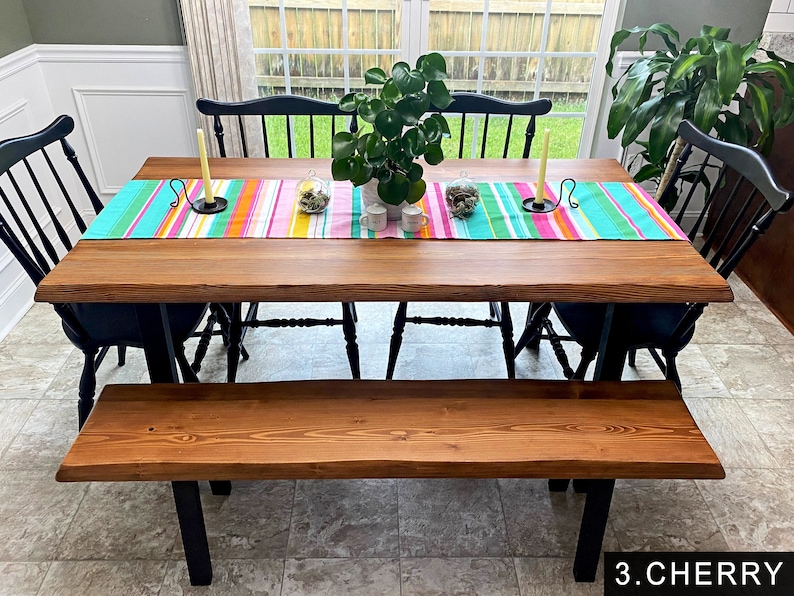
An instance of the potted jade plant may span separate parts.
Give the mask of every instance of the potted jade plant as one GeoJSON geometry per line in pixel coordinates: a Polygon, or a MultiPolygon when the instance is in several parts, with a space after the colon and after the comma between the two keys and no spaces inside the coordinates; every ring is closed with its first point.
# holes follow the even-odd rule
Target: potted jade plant
{"type": "MultiPolygon", "coordinates": [[[[771,52],[762,50],[768,61],[757,61],[760,38],[743,45],[729,41],[730,29],[704,26],[699,35],[682,43],[676,30],[666,23],[617,31],[611,40],[611,53],[606,68],[608,75],[612,75],[613,59],[619,46],[633,34],[640,34],[639,49],[642,54],[649,33],[660,37],[665,49],[646,54],[632,63],[612,88],[613,100],[607,124],[608,137],[615,138],[622,132],[621,143],[624,148],[635,142],[643,148],[632,160],[630,166],[636,182],[657,181],[657,198],[666,185],[685,143],[677,135],[677,127],[684,118],[690,119],[706,134],[716,131],[717,138],[733,143],[755,147],[763,154],[768,154],[772,147],[775,130],[794,121],[794,65],[771,52]],[[782,88],[782,94],[776,94],[770,81],[774,76],[782,88]]],[[[674,207],[678,194],[674,192],[666,210],[674,207]]],[[[697,172],[684,173],[683,180],[692,180],[697,172]]]]}
{"type": "Polygon", "coordinates": [[[440,109],[448,107],[453,101],[444,81],[447,77],[446,62],[439,53],[431,53],[419,58],[413,70],[406,62],[397,62],[393,66],[389,77],[382,68],[371,68],[365,72],[365,82],[380,88],[378,93],[372,96],[362,93],[349,93],[340,100],[339,107],[345,112],[355,112],[366,124],[357,133],[341,132],[334,135],[332,173],[334,180],[349,180],[356,186],[362,186],[362,194],[365,204],[379,200],[386,204],[390,219],[399,219],[399,205],[418,202],[425,193],[426,185],[423,179],[423,166],[415,160],[421,157],[427,165],[435,165],[443,161],[442,138],[450,136],[449,127],[445,118],[440,113],[427,114],[432,105],[440,109]]]}

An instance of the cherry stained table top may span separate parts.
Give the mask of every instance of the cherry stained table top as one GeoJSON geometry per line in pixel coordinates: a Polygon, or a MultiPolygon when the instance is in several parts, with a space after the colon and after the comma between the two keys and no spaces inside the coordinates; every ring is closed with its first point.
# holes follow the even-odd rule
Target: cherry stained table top
{"type": "MultiPolygon", "coordinates": [[[[37,287],[37,302],[133,302],[430,301],[731,302],[731,288],[686,241],[461,240],[332,239],[225,239],[81,240],[37,287]]],[[[311,167],[321,177],[330,178],[330,159],[232,159],[209,159],[213,178],[274,179],[303,178],[311,167]]],[[[449,160],[425,170],[428,181],[453,180],[465,169],[476,180],[503,181],[536,180],[539,160],[492,160],[449,160]]],[[[630,176],[615,160],[549,160],[546,179],[552,183],[571,176],[578,181],[631,182],[630,176]]],[[[135,177],[139,179],[200,178],[198,158],[149,158],[135,177]]]]}

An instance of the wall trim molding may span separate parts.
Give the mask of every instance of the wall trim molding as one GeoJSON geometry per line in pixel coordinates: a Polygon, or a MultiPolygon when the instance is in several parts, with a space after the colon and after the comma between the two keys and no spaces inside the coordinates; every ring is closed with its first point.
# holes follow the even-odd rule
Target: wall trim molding
{"type": "Polygon", "coordinates": [[[188,63],[187,49],[183,46],[148,46],[126,45],[115,46],[109,45],[78,45],[56,44],[34,44],[35,51],[39,61],[43,63],[173,63],[188,63]]]}
{"type": "Polygon", "coordinates": [[[10,77],[19,72],[37,63],[38,61],[38,55],[35,44],[26,47],[1,58],[0,59],[0,81],[10,77]]]}
{"type": "Polygon", "coordinates": [[[122,186],[112,185],[108,183],[100,155],[85,99],[90,96],[121,96],[125,97],[134,96],[149,97],[158,96],[162,97],[167,96],[182,98],[185,111],[185,118],[189,123],[190,111],[192,107],[188,89],[176,87],[118,86],[119,87],[87,86],[85,87],[72,87],[72,91],[76,105],[80,122],[86,139],[89,156],[97,178],[97,192],[101,195],[114,194],[120,191],[122,186]]]}

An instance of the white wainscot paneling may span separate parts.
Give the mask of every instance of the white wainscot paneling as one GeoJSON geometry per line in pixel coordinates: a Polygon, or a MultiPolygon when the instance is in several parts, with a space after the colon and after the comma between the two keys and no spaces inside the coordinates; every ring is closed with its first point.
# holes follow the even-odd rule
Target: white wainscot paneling
{"type": "Polygon", "coordinates": [[[102,195],[113,195],[135,174],[148,156],[187,156],[193,154],[194,148],[190,137],[186,132],[192,127],[191,98],[186,89],[151,88],[93,88],[73,88],[79,116],[86,140],[88,152],[97,180],[97,191],[102,195]]]}

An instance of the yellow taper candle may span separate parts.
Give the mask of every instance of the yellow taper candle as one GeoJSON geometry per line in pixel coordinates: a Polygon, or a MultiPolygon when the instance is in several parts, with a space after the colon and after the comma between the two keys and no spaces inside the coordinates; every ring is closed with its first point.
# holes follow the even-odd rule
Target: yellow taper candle
{"type": "Polygon", "coordinates": [[[205,193],[205,203],[210,205],[215,203],[207,156],[203,130],[200,127],[197,131],[199,153],[203,182],[205,193]]]}
{"type": "Polygon", "coordinates": [[[542,206],[544,197],[545,185],[546,169],[548,156],[550,136],[550,129],[546,128],[544,132],[542,150],[538,178],[536,194],[534,203],[542,206]]]}

